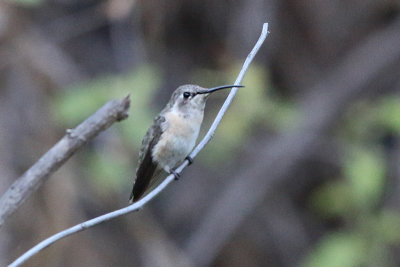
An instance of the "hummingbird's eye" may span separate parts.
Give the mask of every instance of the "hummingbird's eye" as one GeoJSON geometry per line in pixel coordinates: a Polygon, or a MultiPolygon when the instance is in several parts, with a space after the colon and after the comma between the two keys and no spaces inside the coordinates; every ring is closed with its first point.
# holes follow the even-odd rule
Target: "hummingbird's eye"
{"type": "Polygon", "coordinates": [[[191,94],[189,93],[191,92],[185,92],[184,91],[183,96],[185,99],[189,98],[191,94]]]}

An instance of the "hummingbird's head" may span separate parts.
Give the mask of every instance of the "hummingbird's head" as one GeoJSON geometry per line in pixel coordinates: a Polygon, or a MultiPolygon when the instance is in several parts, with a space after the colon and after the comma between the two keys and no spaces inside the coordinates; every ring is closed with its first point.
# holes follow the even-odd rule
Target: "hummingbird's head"
{"type": "Polygon", "coordinates": [[[171,98],[170,102],[171,108],[175,108],[182,112],[194,110],[203,111],[205,106],[206,101],[209,95],[213,92],[223,89],[235,87],[244,87],[241,85],[227,85],[211,88],[203,88],[197,85],[187,84],[189,85],[183,85],[177,88],[174,92],[171,98]]]}

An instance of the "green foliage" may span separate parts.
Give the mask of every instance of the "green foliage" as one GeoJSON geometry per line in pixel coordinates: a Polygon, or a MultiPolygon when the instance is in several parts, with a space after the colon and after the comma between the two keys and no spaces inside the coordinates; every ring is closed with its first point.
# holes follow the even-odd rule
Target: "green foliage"
{"type": "Polygon", "coordinates": [[[365,245],[362,239],[355,235],[350,233],[338,233],[326,236],[319,242],[316,250],[314,250],[310,256],[306,259],[305,264],[302,265],[305,267],[351,267],[362,266],[364,255],[365,257],[365,245]]]}
{"type": "Polygon", "coordinates": [[[304,266],[390,266],[390,257],[389,246],[400,243],[400,213],[385,209],[377,212],[382,199],[386,181],[386,165],[384,151],[380,141],[386,133],[400,135],[400,98],[389,96],[372,102],[362,101],[354,104],[345,118],[345,125],[340,133],[343,142],[347,143],[346,150],[346,155],[343,159],[343,177],[323,185],[314,193],[310,200],[312,209],[322,217],[330,219],[335,218],[346,223],[349,227],[346,235],[343,230],[331,233],[329,237],[323,237],[315,249],[306,260],[304,266]]]}
{"type": "Polygon", "coordinates": [[[320,215],[327,219],[332,218],[336,218],[343,215],[351,213],[354,208],[350,205],[352,197],[352,188],[348,186],[348,184],[343,181],[334,181],[323,185],[312,195],[311,200],[311,205],[312,209],[316,211],[320,215]]]}
{"type": "Polygon", "coordinates": [[[383,155],[377,151],[360,148],[360,149],[353,149],[353,155],[348,158],[344,163],[344,173],[345,177],[348,177],[352,191],[352,195],[354,203],[359,209],[370,208],[375,207],[381,196],[384,188],[385,180],[385,163],[383,159],[383,155]]]}
{"type": "Polygon", "coordinates": [[[376,223],[377,235],[380,236],[383,241],[389,244],[398,244],[400,241],[400,215],[398,212],[390,211],[383,211],[381,215],[382,216],[379,216],[376,223]]]}
{"type": "Polygon", "coordinates": [[[400,135],[400,97],[386,97],[381,100],[379,104],[376,113],[377,111],[377,119],[382,127],[383,127],[397,134],[398,135],[400,135]]]}
{"type": "MultiPolygon", "coordinates": [[[[122,75],[110,75],[105,77],[101,77],[68,88],[61,94],[56,96],[51,107],[53,116],[55,120],[66,128],[71,128],[77,125],[109,100],[113,98],[120,98],[125,97],[130,92],[131,98],[130,118],[112,127],[116,130],[117,138],[124,148],[130,148],[136,152],[140,146],[141,140],[150,124],[155,114],[150,105],[154,93],[159,84],[159,73],[151,66],[146,65],[137,68],[133,73],[129,73],[122,75]]],[[[128,170],[132,170],[132,162],[124,162],[124,158],[132,160],[131,156],[122,152],[120,154],[103,153],[103,151],[97,151],[94,153],[90,153],[86,160],[89,172],[89,176],[93,178],[96,184],[104,186],[106,188],[110,187],[121,188],[121,183],[125,184],[132,181],[126,179],[132,174],[127,174],[128,170]]]]}
{"type": "Polygon", "coordinates": [[[129,144],[137,146],[137,141],[143,136],[151,121],[155,113],[150,107],[151,99],[160,81],[158,72],[152,67],[147,65],[138,68],[132,73],[121,75],[112,75],[95,79],[85,83],[79,84],[67,89],[63,94],[57,96],[52,107],[54,118],[59,122],[68,127],[73,127],[79,123],[112,98],[121,98],[125,96],[129,93],[131,94],[131,106],[130,113],[132,116],[121,124],[117,124],[122,136],[129,144]]]}
{"type": "Polygon", "coordinates": [[[45,1],[43,0],[11,0],[11,2],[12,2],[19,5],[27,7],[35,7],[40,5],[45,1]]]}
{"type": "Polygon", "coordinates": [[[382,154],[375,150],[359,149],[353,149],[351,155],[347,157],[343,163],[344,165],[343,171],[345,179],[330,182],[320,187],[311,198],[311,204],[313,208],[324,217],[329,217],[346,216],[361,210],[371,210],[377,205],[382,195],[385,183],[385,165],[382,159],[382,154]]]}
{"type": "Polygon", "coordinates": [[[400,97],[396,96],[387,96],[380,99],[374,100],[374,102],[368,101],[361,101],[353,105],[347,114],[345,121],[345,126],[342,130],[344,135],[354,142],[365,143],[372,142],[381,135],[385,130],[397,135],[400,135],[400,97]]]}
{"type": "Polygon", "coordinates": [[[88,161],[86,165],[89,176],[94,178],[93,180],[97,188],[101,191],[118,191],[121,187],[121,185],[126,184],[127,178],[133,176],[129,171],[131,169],[126,161],[127,157],[118,157],[114,154],[106,153],[90,153],[88,157],[87,156],[88,161]]]}
{"type": "Polygon", "coordinates": [[[143,107],[149,100],[152,94],[159,83],[158,74],[152,67],[147,65],[137,68],[134,72],[121,75],[114,75],[104,76],[82,83],[76,85],[66,89],[62,94],[58,95],[54,102],[53,110],[56,119],[66,124],[76,124],[80,122],[106,102],[112,98],[123,97],[131,92],[132,106],[136,111],[137,107],[143,107]]]}
{"type": "Polygon", "coordinates": [[[350,210],[367,213],[372,211],[378,204],[382,196],[385,184],[386,172],[386,164],[383,149],[380,145],[381,135],[388,131],[395,134],[399,134],[400,120],[400,98],[390,96],[370,102],[362,101],[353,105],[345,120],[345,126],[341,132],[341,136],[348,144],[347,148],[348,152],[343,161],[343,175],[345,179],[325,185],[318,190],[312,201],[312,205],[320,211],[324,210],[329,213],[332,209],[338,211],[333,213],[340,216],[345,216],[345,210],[350,210]],[[341,197],[347,200],[347,207],[343,207],[341,197]]]}
{"type": "Polygon", "coordinates": [[[327,236],[322,237],[315,248],[308,256],[305,260],[303,266],[308,267],[330,266],[335,267],[347,266],[351,267],[362,266],[390,266],[390,255],[388,252],[388,246],[400,243],[400,235],[398,230],[400,225],[400,214],[392,212],[385,211],[380,214],[374,215],[360,216],[364,219],[361,220],[346,232],[340,231],[334,232],[327,236]]]}

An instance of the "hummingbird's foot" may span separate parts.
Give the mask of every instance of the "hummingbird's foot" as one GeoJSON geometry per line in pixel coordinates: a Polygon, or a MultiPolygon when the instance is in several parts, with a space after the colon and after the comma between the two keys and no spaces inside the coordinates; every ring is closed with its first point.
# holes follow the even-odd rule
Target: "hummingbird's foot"
{"type": "Polygon", "coordinates": [[[188,166],[192,164],[193,162],[193,158],[189,156],[188,156],[185,158],[188,162],[188,166]]]}
{"type": "Polygon", "coordinates": [[[176,181],[180,179],[180,174],[174,170],[171,170],[171,172],[169,172],[175,176],[175,179],[176,181]]]}

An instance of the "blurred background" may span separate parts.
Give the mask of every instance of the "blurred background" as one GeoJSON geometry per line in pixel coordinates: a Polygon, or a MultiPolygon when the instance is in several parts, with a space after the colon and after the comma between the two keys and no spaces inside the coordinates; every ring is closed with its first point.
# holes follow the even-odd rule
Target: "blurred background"
{"type": "MultiPolygon", "coordinates": [[[[263,22],[268,22],[270,33],[243,81],[245,88],[240,90],[212,140],[178,181],[173,183],[143,210],[114,220],[60,241],[31,259],[25,266],[305,266],[400,266],[400,2],[396,0],[280,0],[194,0],[190,1],[134,0],[1,0],[0,6],[0,194],[65,134],[65,129],[74,127],[110,99],[123,97],[130,93],[132,101],[129,119],[116,124],[85,146],[50,178],[0,229],[0,265],[4,266],[45,238],[68,227],[127,205],[132,184],[141,140],[155,115],[163,108],[175,88],[182,84],[192,83],[207,87],[233,83],[244,60],[259,36],[263,22]]],[[[218,92],[209,99],[201,137],[211,123],[228,92],[218,92]]]]}

